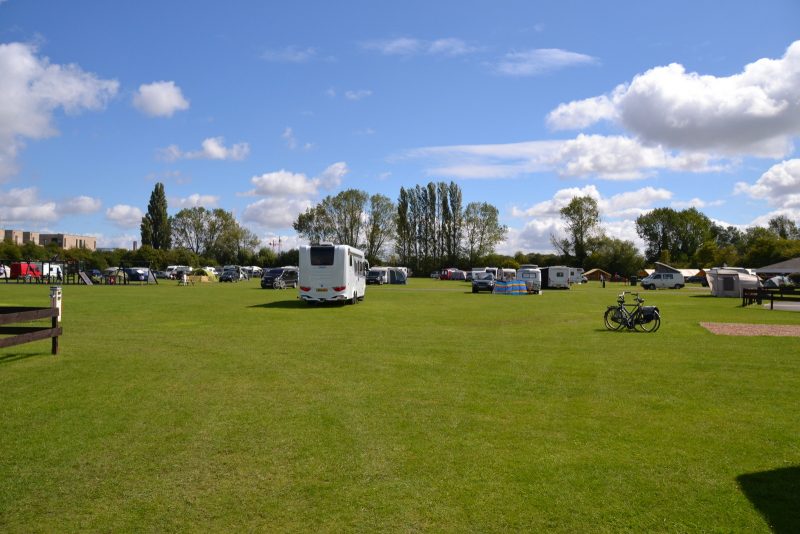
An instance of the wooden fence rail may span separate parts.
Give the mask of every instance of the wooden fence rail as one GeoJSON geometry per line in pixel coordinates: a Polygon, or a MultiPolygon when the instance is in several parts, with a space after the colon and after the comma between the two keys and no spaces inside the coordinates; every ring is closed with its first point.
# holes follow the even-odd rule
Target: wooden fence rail
{"type": "Polygon", "coordinates": [[[0,307],[0,335],[8,335],[12,337],[0,337],[0,348],[8,347],[43,339],[52,338],[51,354],[58,354],[58,337],[64,332],[58,323],[59,308],[53,307],[7,307],[0,307]],[[28,322],[51,318],[51,326],[3,326],[11,324],[28,322]]]}
{"type": "Polygon", "coordinates": [[[800,294],[793,290],[757,288],[759,289],[742,289],[742,307],[752,304],[762,304],[762,301],[769,300],[770,304],[770,310],[774,309],[774,301],[800,301],[800,294]]]}

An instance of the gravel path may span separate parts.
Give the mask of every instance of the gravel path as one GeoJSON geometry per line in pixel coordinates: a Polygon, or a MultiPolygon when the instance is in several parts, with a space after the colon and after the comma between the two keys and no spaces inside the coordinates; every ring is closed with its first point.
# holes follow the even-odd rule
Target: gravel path
{"type": "Polygon", "coordinates": [[[800,325],[779,325],[757,324],[733,323],[711,323],[701,322],[700,325],[716,335],[747,336],[795,336],[800,337],[800,325]]]}

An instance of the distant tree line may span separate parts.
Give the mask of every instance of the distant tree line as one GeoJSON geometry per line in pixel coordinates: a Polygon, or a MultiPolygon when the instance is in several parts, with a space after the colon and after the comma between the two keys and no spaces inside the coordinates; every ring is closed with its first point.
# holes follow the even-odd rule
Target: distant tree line
{"type": "MultiPolygon", "coordinates": [[[[732,226],[722,227],[696,209],[657,208],[635,219],[635,230],[646,246],[642,255],[632,241],[607,236],[594,197],[575,197],[560,211],[565,234],[550,236],[555,253],[526,253],[518,250],[512,257],[495,253],[495,246],[504,239],[508,228],[500,224],[498,208],[484,202],[473,202],[464,206],[460,187],[455,183],[433,182],[401,189],[396,203],[384,195],[349,189],[324,199],[298,216],[292,225],[299,235],[313,243],[328,241],[363,248],[371,264],[405,265],[421,276],[444,267],[468,268],[487,265],[516,268],[525,262],[545,266],[566,264],[587,269],[597,268],[627,276],[658,260],[676,267],[746,266],[758,267],[800,256],[800,230],[795,221],[785,216],[772,217],[766,227],[754,226],[741,230],[732,226]]],[[[111,266],[148,264],[159,269],[171,264],[199,266],[232,264],[270,266],[299,264],[297,248],[279,253],[260,245],[257,235],[239,224],[231,212],[201,207],[185,208],[169,218],[163,184],[157,183],[151,195],[148,210],[141,223],[142,246],[134,251],[122,249],[95,251],[80,249],[63,250],[55,245],[15,244],[9,241],[0,242],[0,261],[46,261],[54,258],[83,261],[92,268],[102,269],[111,266]]]]}
{"type": "Polygon", "coordinates": [[[588,196],[573,198],[569,204],[560,210],[565,229],[566,236],[551,236],[551,242],[566,263],[586,268],[601,268],[611,273],[634,274],[642,267],[658,261],[680,268],[698,268],[727,265],[758,267],[800,256],[800,230],[795,222],[785,216],[777,216],[769,220],[767,227],[750,227],[743,231],[733,226],[721,227],[695,208],[677,210],[670,208],[658,208],[639,216],[635,221],[636,232],[645,243],[644,255],[640,254],[632,242],[608,237],[603,229],[596,200],[588,196]]]}
{"type": "Polygon", "coordinates": [[[355,189],[345,190],[334,196],[329,196],[299,215],[293,226],[299,235],[313,243],[328,241],[364,249],[371,264],[392,263],[409,267],[418,274],[446,266],[460,266],[465,268],[476,264],[494,251],[494,247],[505,237],[507,228],[499,223],[499,211],[488,203],[471,203],[464,207],[462,192],[458,185],[451,181],[418,185],[412,188],[401,188],[396,204],[383,195],[372,195],[355,189]]]}

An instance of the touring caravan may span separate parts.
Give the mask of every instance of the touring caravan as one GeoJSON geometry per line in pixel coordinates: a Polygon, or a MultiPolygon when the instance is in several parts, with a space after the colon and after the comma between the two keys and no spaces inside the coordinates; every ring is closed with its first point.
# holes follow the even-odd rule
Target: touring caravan
{"type": "Polygon", "coordinates": [[[707,279],[712,295],[718,297],[742,297],[742,289],[756,289],[761,286],[758,277],[745,268],[731,267],[719,268],[715,267],[707,271],[707,279]]]}
{"type": "Polygon", "coordinates": [[[517,272],[517,278],[525,282],[528,293],[540,294],[542,287],[542,283],[541,270],[534,266],[523,265],[517,272]]]}
{"type": "Polygon", "coordinates": [[[570,285],[569,280],[569,274],[570,268],[563,266],[552,266],[550,267],[546,267],[541,270],[542,274],[542,286],[545,287],[555,289],[569,289],[570,285]]]}
{"type": "Polygon", "coordinates": [[[317,245],[304,245],[299,248],[300,271],[299,280],[299,297],[308,303],[335,302],[341,302],[346,301],[352,304],[364,299],[366,287],[366,274],[369,269],[369,265],[362,251],[350,246],[325,243],[317,245]]]}

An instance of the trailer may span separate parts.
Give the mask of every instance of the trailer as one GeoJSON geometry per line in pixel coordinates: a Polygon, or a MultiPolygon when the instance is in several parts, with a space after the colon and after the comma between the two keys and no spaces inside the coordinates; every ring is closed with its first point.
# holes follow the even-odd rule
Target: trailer
{"type": "Polygon", "coordinates": [[[553,289],[570,289],[569,276],[569,268],[565,266],[552,266],[550,267],[541,268],[542,276],[542,286],[553,289]]]}
{"type": "Polygon", "coordinates": [[[347,245],[336,245],[329,243],[315,245],[304,245],[299,248],[299,298],[310,304],[329,302],[348,302],[353,305],[364,299],[366,287],[366,276],[369,266],[363,251],[347,245]]]}

